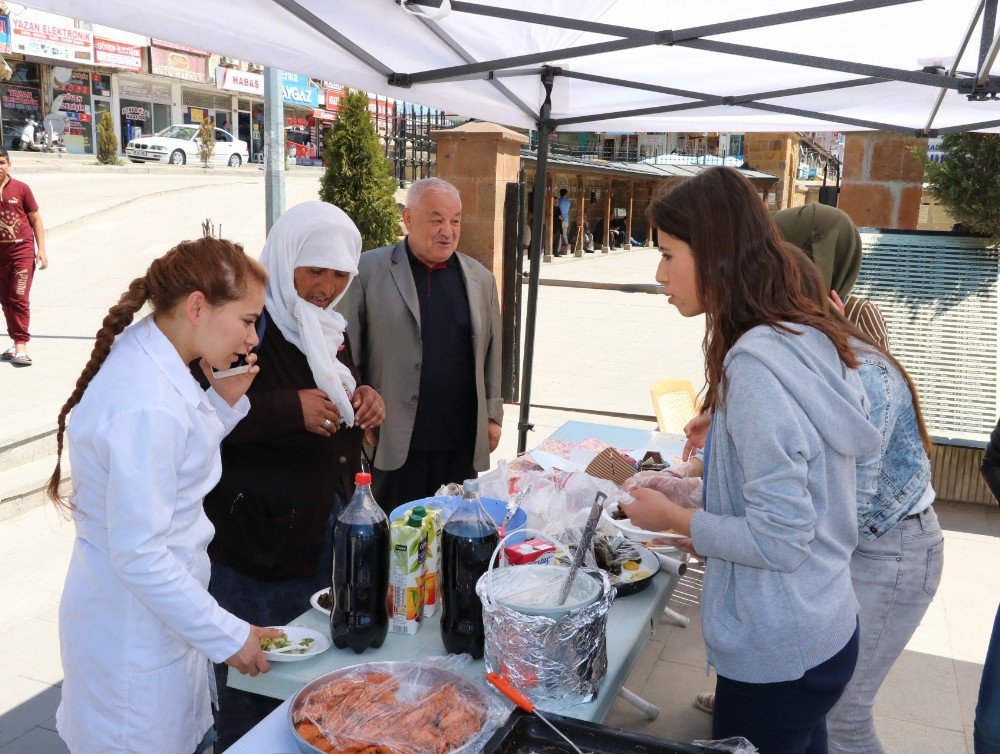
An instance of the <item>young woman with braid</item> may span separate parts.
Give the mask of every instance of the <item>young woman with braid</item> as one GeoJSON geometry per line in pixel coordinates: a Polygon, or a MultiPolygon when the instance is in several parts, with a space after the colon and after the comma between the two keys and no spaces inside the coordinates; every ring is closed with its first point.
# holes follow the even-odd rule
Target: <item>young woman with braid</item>
{"type": "Polygon", "coordinates": [[[59,496],[61,470],[58,462],[47,489],[52,498],[69,509],[76,527],[76,538],[60,606],[60,644],[65,677],[57,720],[58,731],[74,754],[189,754],[202,751],[211,740],[212,661],[223,662],[251,676],[269,669],[259,645],[261,636],[278,636],[277,630],[257,628],[221,609],[207,590],[210,568],[206,548],[214,533],[201,502],[221,476],[220,441],[250,409],[245,394],[259,369],[252,354],[247,357],[252,366],[246,374],[218,379],[211,369],[224,369],[257,344],[255,325],[264,303],[265,271],[236,244],[210,237],[180,244],[152,263],[145,275],[134,280],[104,320],[90,358],[58,419],[58,451],[67,437],[74,487],[68,503],[59,496]],[[198,359],[211,388],[203,392],[185,365],[198,359]],[[153,313],[131,326],[134,316],[148,301],[153,313]]]}

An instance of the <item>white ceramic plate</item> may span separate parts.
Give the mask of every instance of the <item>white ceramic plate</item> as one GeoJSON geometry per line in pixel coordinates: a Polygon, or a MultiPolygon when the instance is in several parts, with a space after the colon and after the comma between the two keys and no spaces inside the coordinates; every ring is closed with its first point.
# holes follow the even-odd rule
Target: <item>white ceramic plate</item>
{"type": "Polygon", "coordinates": [[[304,653],[280,652],[265,651],[264,655],[271,662],[295,662],[310,659],[329,649],[330,641],[326,636],[318,631],[302,626],[274,626],[285,633],[292,644],[296,644],[306,638],[312,638],[313,642],[304,653]]]}
{"type": "Polygon", "coordinates": [[[685,538],[684,535],[667,532],[658,532],[648,531],[632,525],[628,519],[617,520],[612,517],[606,508],[602,514],[602,519],[609,524],[614,527],[629,539],[642,543],[646,543],[656,540],[681,539],[685,538]]]}
{"type": "Polygon", "coordinates": [[[310,596],[310,603],[313,608],[328,616],[329,616],[331,611],[321,606],[319,602],[319,597],[330,590],[328,589],[322,589],[310,596]]]}

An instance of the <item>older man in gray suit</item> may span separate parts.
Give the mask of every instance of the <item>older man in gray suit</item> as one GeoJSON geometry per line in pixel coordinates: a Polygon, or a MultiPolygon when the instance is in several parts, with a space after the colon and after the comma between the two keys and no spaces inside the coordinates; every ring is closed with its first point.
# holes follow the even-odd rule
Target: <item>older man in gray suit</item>
{"type": "Polygon", "coordinates": [[[501,327],[495,278],[481,263],[456,251],[460,235],[462,205],[458,190],[445,180],[433,178],[414,182],[409,188],[402,216],[408,234],[400,243],[362,253],[358,275],[338,308],[348,321],[348,334],[362,380],[382,393],[387,415],[377,437],[370,431],[365,437],[377,443],[374,467],[375,496],[385,510],[433,494],[441,484],[461,481],[489,468],[489,455],[499,443],[502,422],[501,373],[501,327]]]}

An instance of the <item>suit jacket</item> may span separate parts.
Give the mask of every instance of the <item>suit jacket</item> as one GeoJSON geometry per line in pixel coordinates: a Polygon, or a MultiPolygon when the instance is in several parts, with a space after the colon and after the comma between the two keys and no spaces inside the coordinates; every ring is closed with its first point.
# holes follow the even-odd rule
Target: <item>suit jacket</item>
{"type": "MultiPolygon", "coordinates": [[[[422,354],[419,300],[407,256],[405,240],[394,245],[371,250],[361,254],[358,274],[337,308],[348,322],[348,335],[362,383],[375,387],[381,394],[386,407],[386,419],[380,430],[375,467],[389,472],[402,466],[408,455],[419,396],[422,354]]],[[[498,295],[494,277],[476,260],[456,251],[466,288],[472,324],[477,402],[474,466],[479,472],[489,468],[488,420],[502,423],[503,403],[501,396],[501,325],[498,295]]]]}

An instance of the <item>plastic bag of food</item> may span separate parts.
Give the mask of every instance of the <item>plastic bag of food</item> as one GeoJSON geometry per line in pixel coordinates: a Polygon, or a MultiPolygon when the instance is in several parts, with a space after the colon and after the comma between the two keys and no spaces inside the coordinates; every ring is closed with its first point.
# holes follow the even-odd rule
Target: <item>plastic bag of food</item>
{"type": "Polygon", "coordinates": [[[729,754],[757,754],[758,750],[750,741],[743,737],[735,737],[731,738],[716,740],[696,740],[691,743],[694,745],[699,745],[705,748],[715,751],[726,752],[729,754]]]}
{"type": "Polygon", "coordinates": [[[453,754],[478,752],[509,715],[509,707],[486,688],[485,681],[474,681],[460,674],[473,660],[468,654],[430,658],[416,662],[367,663],[332,673],[313,681],[297,695],[292,708],[292,723],[298,736],[320,751],[334,753],[453,754]]]}

